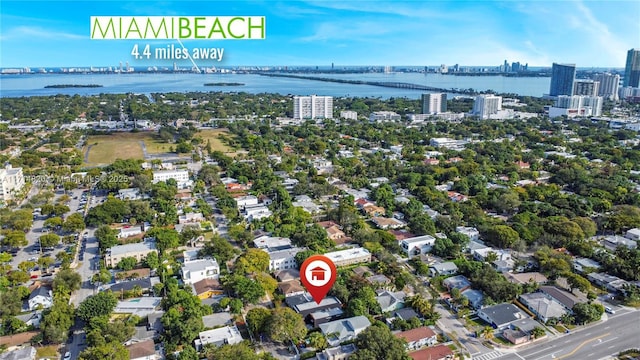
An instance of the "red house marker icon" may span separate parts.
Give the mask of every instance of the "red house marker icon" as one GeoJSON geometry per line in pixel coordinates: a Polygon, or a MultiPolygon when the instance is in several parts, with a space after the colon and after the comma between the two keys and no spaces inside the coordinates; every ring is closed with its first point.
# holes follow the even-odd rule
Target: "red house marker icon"
{"type": "Polygon", "coordinates": [[[318,266],[311,270],[312,276],[312,280],[316,280],[323,281],[325,277],[325,272],[326,270],[318,266]]]}

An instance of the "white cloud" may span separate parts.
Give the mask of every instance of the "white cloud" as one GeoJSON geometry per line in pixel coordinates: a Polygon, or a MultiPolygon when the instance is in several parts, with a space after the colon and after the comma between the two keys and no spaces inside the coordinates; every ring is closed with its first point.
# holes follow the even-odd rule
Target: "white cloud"
{"type": "Polygon", "coordinates": [[[7,41],[5,40],[24,39],[28,38],[32,40],[41,39],[55,39],[59,40],[63,39],[72,40],[87,40],[90,35],[80,35],[71,33],[56,31],[39,27],[23,26],[19,26],[10,29],[0,36],[0,40],[7,41]]]}

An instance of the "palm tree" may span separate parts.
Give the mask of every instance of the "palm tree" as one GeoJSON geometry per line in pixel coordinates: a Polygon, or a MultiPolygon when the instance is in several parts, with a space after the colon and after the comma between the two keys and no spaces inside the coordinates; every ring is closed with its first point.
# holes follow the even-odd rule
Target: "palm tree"
{"type": "Polygon", "coordinates": [[[486,340],[490,340],[494,338],[494,329],[490,326],[485,326],[482,331],[482,335],[486,340]]]}

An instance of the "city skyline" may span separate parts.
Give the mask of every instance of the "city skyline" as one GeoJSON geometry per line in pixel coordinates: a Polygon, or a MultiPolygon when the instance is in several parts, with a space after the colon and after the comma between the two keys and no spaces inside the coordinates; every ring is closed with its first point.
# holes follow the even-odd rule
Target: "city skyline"
{"type": "MultiPolygon", "coordinates": [[[[550,66],[552,62],[574,63],[579,67],[624,68],[628,49],[640,47],[640,26],[637,21],[640,10],[640,3],[631,1],[607,2],[600,1],[534,2],[464,2],[442,1],[425,3],[376,1],[370,2],[318,2],[314,1],[276,2],[269,1],[211,2],[138,2],[134,4],[116,1],[104,2],[74,2],[4,1],[0,18],[0,40],[3,50],[0,60],[0,67],[111,66],[128,60],[133,67],[172,66],[173,60],[134,60],[130,54],[134,43],[161,47],[178,42],[155,40],[90,40],[89,16],[216,15],[266,16],[266,40],[183,41],[185,47],[225,47],[224,61],[199,60],[197,66],[267,66],[280,65],[303,66],[335,64],[339,66],[371,65],[412,66],[461,63],[466,65],[497,66],[506,59],[535,67],[550,66]],[[467,64],[472,53],[473,64],[467,64]]],[[[190,60],[179,60],[179,66],[190,66],[190,60]]]]}

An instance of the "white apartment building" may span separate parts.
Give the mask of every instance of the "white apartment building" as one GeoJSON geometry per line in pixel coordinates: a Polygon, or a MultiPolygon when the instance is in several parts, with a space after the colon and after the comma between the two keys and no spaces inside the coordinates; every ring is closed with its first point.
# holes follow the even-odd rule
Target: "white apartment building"
{"type": "Polygon", "coordinates": [[[269,266],[269,271],[276,271],[290,269],[297,269],[298,265],[295,259],[295,255],[301,251],[305,250],[305,248],[295,247],[286,249],[274,251],[262,250],[268,253],[270,259],[269,266]]]}
{"type": "Polygon", "coordinates": [[[549,117],[552,118],[565,115],[569,117],[582,116],[600,116],[602,113],[603,98],[599,96],[588,96],[576,95],[572,96],[562,95],[557,97],[556,101],[554,106],[549,108],[549,117]]]}
{"type": "Polygon", "coordinates": [[[401,119],[401,115],[397,114],[396,112],[390,111],[375,111],[370,114],[369,118],[370,122],[377,122],[396,121],[400,121],[401,119]]]}
{"type": "Polygon", "coordinates": [[[159,171],[153,171],[153,179],[152,181],[154,184],[162,181],[166,181],[170,179],[174,179],[177,183],[179,188],[184,188],[189,186],[191,182],[189,178],[189,174],[187,170],[163,170],[159,171]]]}
{"type": "Polygon", "coordinates": [[[313,95],[309,96],[294,96],[293,101],[293,119],[315,119],[320,118],[329,119],[333,118],[333,97],[329,96],[322,96],[313,95]]]}
{"type": "Polygon", "coordinates": [[[432,246],[435,242],[435,237],[428,235],[424,235],[405,239],[401,241],[401,246],[410,259],[414,256],[421,254],[424,254],[430,251],[432,246]]]}
{"type": "Polygon", "coordinates": [[[502,108],[502,97],[493,95],[480,95],[475,98],[472,115],[477,116],[482,119],[489,119],[491,115],[499,114],[498,113],[502,108]]]}
{"type": "Polygon", "coordinates": [[[5,169],[0,169],[0,200],[7,202],[13,199],[16,193],[22,190],[25,184],[22,168],[14,168],[10,165],[6,165],[5,169]]]}
{"type": "Polygon", "coordinates": [[[357,112],[353,111],[341,111],[340,113],[340,117],[345,119],[352,120],[357,120],[357,112]]]}
{"type": "Polygon", "coordinates": [[[437,114],[442,113],[447,111],[447,97],[446,93],[429,93],[425,94],[422,94],[422,114],[437,114]]]}
{"type": "Polygon", "coordinates": [[[430,146],[438,148],[443,147],[450,150],[463,150],[465,146],[469,143],[467,140],[459,140],[448,138],[430,138],[430,146]]]}
{"type": "Polygon", "coordinates": [[[598,74],[594,76],[594,80],[600,83],[598,91],[597,96],[601,96],[610,100],[618,100],[618,95],[620,79],[620,75],[608,73],[604,73],[602,74],[598,74]]]}
{"type": "Polygon", "coordinates": [[[258,199],[256,196],[252,195],[245,195],[247,196],[242,196],[235,199],[238,208],[240,209],[247,206],[251,206],[258,205],[258,199]]]}
{"type": "Polygon", "coordinates": [[[205,259],[200,259],[189,261],[185,261],[181,269],[182,277],[185,284],[193,284],[205,279],[219,279],[220,267],[216,260],[211,258],[207,258],[205,259]]]}
{"type": "Polygon", "coordinates": [[[324,254],[328,258],[333,261],[336,266],[345,266],[365,262],[371,262],[371,253],[367,249],[359,247],[354,248],[332,252],[324,254]]]}
{"type": "Polygon", "coordinates": [[[242,335],[236,325],[230,325],[224,327],[206,331],[200,332],[198,338],[194,342],[195,347],[198,351],[202,350],[203,346],[209,344],[214,344],[215,346],[232,345],[239,343],[243,341],[242,335]]]}

